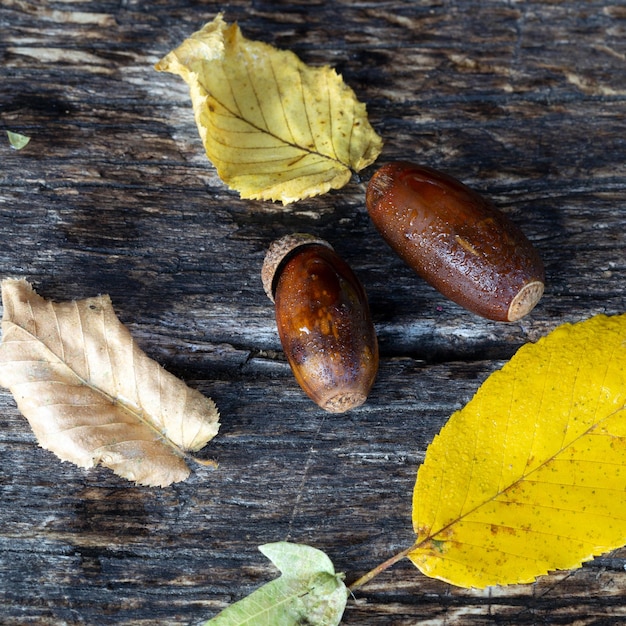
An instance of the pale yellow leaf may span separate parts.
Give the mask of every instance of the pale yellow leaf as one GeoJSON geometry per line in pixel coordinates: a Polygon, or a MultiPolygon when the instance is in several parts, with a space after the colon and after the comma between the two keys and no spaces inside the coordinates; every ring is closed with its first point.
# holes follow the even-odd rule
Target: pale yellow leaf
{"type": "Polygon", "coordinates": [[[189,85],[195,119],[208,157],[215,166],[221,179],[245,198],[281,201],[285,204],[340,188],[350,180],[352,174],[372,163],[381,152],[382,142],[369,123],[365,107],[335,71],[328,67],[313,68],[305,65],[294,53],[243,37],[237,24],[227,25],[220,14],[158,62],[155,69],[180,75],[189,85]]]}
{"type": "Polygon", "coordinates": [[[2,342],[0,346],[0,385],[10,389],[22,414],[27,418],[41,446],[55,453],[61,459],[87,469],[101,462],[119,475],[143,485],[162,486],[185,479],[190,472],[184,458],[185,451],[197,451],[217,434],[219,414],[213,402],[166,371],[138,348],[129,332],[116,316],[108,295],[72,302],[54,303],[39,296],[25,280],[2,280],[2,342]]]}
{"type": "Polygon", "coordinates": [[[599,316],[578,324],[562,326],[535,344],[526,345],[499,371],[491,375],[464,409],[454,414],[429,447],[423,464],[419,470],[413,498],[413,521],[418,541],[408,557],[426,574],[465,587],[529,582],[551,570],[576,568],[594,556],[626,544],[626,315],[611,317],[599,316]]]}

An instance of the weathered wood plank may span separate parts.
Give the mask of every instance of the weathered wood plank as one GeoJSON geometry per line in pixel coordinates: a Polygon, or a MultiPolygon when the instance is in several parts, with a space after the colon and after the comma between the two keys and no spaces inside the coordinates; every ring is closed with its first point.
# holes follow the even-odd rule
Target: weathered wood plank
{"type": "MultiPolygon", "coordinates": [[[[149,354],[216,401],[222,413],[223,430],[203,454],[220,462],[217,470],[196,466],[189,481],[163,490],[140,489],[100,469],[84,472],[41,451],[7,391],[0,393],[0,606],[5,624],[197,624],[276,574],[255,546],[284,538],[324,548],[350,582],[411,543],[410,505],[415,473],[427,446],[449,415],[468,400],[483,379],[520,346],[562,323],[626,310],[626,11],[620,2],[384,1],[380,2],[235,0],[226,4],[180,0],[78,0],[70,2],[5,0],[0,8],[0,126],[32,136],[30,146],[16,153],[0,137],[0,277],[26,276],[44,296],[58,300],[109,292],[120,316],[149,354]],[[297,52],[308,63],[334,65],[367,104],[372,122],[386,141],[382,159],[407,158],[449,171],[494,199],[530,236],[546,261],[547,293],[529,320],[502,326],[467,314],[422,283],[382,242],[367,218],[362,199],[372,167],[341,190],[288,208],[240,200],[223,186],[203,154],[183,81],[151,69],[158,59],[222,9],[251,36],[297,52]],[[262,292],[258,271],[270,240],[291,231],[311,231],[327,238],[352,265],[368,290],[383,357],[380,375],[366,406],[346,416],[326,416],[302,396],[281,355],[271,305],[262,292]]],[[[483,591],[463,590],[423,577],[407,561],[378,577],[349,601],[345,624],[607,624],[625,621],[626,550],[618,550],[575,571],[550,575],[531,585],[483,591]]]]}

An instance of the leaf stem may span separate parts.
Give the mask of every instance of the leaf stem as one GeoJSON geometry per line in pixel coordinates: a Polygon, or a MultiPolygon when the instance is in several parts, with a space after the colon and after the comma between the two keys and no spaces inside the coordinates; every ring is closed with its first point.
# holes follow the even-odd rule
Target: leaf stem
{"type": "Polygon", "coordinates": [[[398,553],[365,574],[349,586],[349,591],[353,592],[366,584],[375,577],[407,556],[415,548],[417,544],[415,544],[410,547],[398,553]]]}
{"type": "Polygon", "coordinates": [[[202,459],[192,455],[188,455],[186,454],[185,456],[190,459],[199,464],[204,466],[208,466],[216,468],[218,467],[218,462],[212,459],[202,459]]]}

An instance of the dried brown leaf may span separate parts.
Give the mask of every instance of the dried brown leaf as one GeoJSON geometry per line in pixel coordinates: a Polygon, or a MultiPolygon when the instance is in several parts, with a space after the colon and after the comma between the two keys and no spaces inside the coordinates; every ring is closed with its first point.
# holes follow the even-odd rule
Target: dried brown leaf
{"type": "Polygon", "coordinates": [[[72,302],[54,303],[39,296],[25,280],[2,280],[3,317],[0,350],[0,384],[10,389],[22,414],[27,418],[41,446],[53,452],[61,459],[85,468],[103,464],[121,476],[143,485],[163,486],[186,479],[190,471],[184,459],[187,451],[197,451],[217,434],[219,414],[213,401],[187,386],[142,352],[124,325],[118,320],[107,295],[72,302]]]}

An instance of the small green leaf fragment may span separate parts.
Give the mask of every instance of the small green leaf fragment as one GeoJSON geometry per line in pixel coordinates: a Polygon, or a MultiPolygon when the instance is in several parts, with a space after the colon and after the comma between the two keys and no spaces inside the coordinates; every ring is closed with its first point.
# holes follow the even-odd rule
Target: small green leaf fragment
{"type": "Polygon", "coordinates": [[[334,565],[328,556],[322,551],[306,545],[287,542],[276,542],[259,546],[259,550],[278,568],[283,575],[297,577],[301,577],[323,573],[335,575],[334,565]]]}
{"type": "Polygon", "coordinates": [[[7,133],[10,144],[15,150],[20,150],[26,146],[30,141],[30,137],[24,135],[19,133],[7,130],[7,133]]]}
{"type": "Polygon", "coordinates": [[[339,624],[347,602],[348,592],[343,582],[343,575],[336,574],[332,562],[323,552],[305,545],[279,542],[264,545],[259,548],[281,571],[281,577],[264,585],[245,598],[235,603],[207,622],[204,626],[300,626],[305,623],[309,626],[335,626],[339,624]]]}

